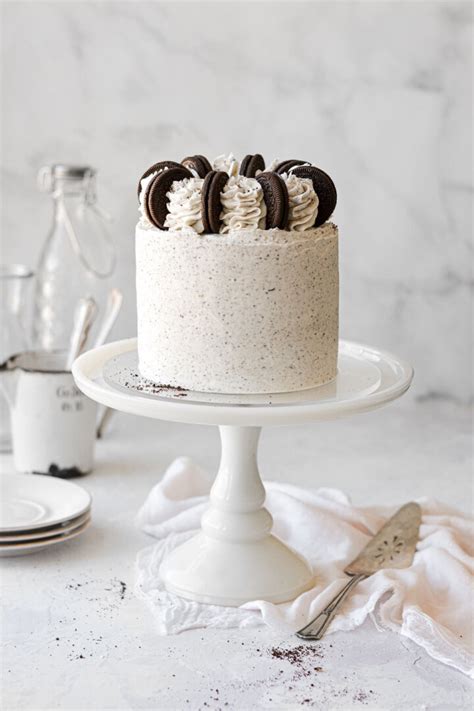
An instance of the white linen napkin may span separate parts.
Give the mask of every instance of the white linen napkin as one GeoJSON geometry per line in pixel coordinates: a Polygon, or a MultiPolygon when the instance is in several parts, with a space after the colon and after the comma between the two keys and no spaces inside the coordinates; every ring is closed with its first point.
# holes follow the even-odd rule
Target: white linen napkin
{"type": "MultiPolygon", "coordinates": [[[[320,612],[347,580],[343,570],[398,507],[354,507],[343,492],[333,489],[303,489],[287,484],[266,482],[266,506],[274,518],[274,533],[306,558],[317,573],[317,585],[293,601],[277,605],[259,600],[234,608],[205,605],[182,599],[165,591],[159,577],[159,567],[165,554],[194,534],[200,526],[200,519],[207,505],[212,478],[188,458],[180,457],[172,463],[159,483],[153,488],[137,516],[138,527],[160,540],[138,554],[136,592],[151,608],[159,634],[171,634],[198,627],[249,627],[266,624],[275,629],[291,633],[303,626],[320,612]]],[[[434,500],[420,499],[423,514],[419,542],[412,567],[405,569],[380,571],[359,584],[349,596],[327,631],[354,630],[370,615],[378,628],[396,631],[417,643],[432,657],[474,678],[472,649],[473,557],[474,523],[469,517],[434,500]]]]}

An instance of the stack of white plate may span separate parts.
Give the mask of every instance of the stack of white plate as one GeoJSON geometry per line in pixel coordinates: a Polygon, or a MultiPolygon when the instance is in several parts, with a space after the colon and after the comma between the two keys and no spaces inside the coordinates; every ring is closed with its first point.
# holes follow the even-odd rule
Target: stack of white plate
{"type": "Polygon", "coordinates": [[[80,535],[88,526],[90,522],[91,497],[89,493],[77,485],[68,481],[47,476],[26,474],[2,474],[0,478],[0,557],[18,556],[35,552],[56,544],[68,541],[80,535]]]}

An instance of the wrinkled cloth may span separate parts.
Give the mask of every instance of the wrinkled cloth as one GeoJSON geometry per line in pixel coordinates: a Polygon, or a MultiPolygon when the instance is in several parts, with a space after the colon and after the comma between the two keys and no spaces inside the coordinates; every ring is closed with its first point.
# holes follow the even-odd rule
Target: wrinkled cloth
{"type": "MultiPolygon", "coordinates": [[[[203,513],[207,506],[212,477],[189,459],[182,457],[175,460],[149,494],[137,516],[137,525],[159,541],[138,554],[136,592],[151,608],[159,634],[166,635],[198,627],[245,628],[266,624],[276,630],[292,633],[316,616],[348,580],[342,571],[401,504],[393,507],[354,507],[344,492],[330,488],[305,489],[286,484],[266,482],[266,506],[274,518],[273,533],[305,557],[316,574],[316,586],[290,602],[276,605],[259,599],[236,608],[205,605],[180,598],[165,591],[159,577],[159,567],[166,553],[196,533],[203,513]]],[[[473,572],[474,522],[466,515],[434,500],[424,498],[417,501],[423,510],[419,541],[413,563],[408,569],[383,569],[360,583],[346,599],[326,633],[354,630],[370,616],[379,630],[392,630],[414,641],[432,657],[474,678],[472,647],[473,627],[473,572]]]]}

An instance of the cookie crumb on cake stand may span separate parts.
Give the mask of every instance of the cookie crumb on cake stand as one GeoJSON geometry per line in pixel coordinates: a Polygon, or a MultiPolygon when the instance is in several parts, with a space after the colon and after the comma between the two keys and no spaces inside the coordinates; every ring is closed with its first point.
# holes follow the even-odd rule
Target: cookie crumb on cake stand
{"type": "Polygon", "coordinates": [[[399,397],[409,388],[413,375],[412,368],[389,353],[346,341],[339,342],[338,375],[333,382],[310,390],[270,395],[228,395],[187,391],[162,386],[153,388],[138,374],[136,339],[128,339],[103,346],[85,353],[75,361],[72,371],[78,387],[89,397],[106,406],[137,415],[182,423],[217,425],[220,429],[222,448],[220,467],[210,494],[210,504],[202,519],[202,528],[198,534],[169,553],[159,571],[169,591],[186,598],[210,604],[237,606],[256,598],[276,603],[290,600],[311,587],[317,576],[300,556],[271,534],[272,517],[264,507],[265,493],[257,463],[258,440],[262,426],[304,423],[332,419],[377,408],[399,397]]]}

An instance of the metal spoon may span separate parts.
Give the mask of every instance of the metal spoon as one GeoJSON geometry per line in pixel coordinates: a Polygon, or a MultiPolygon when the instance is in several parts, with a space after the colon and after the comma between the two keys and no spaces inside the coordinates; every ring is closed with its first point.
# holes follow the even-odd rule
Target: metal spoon
{"type": "MultiPolygon", "coordinates": [[[[107,339],[120,311],[123,299],[123,294],[118,288],[114,288],[109,292],[108,296],[105,314],[102,324],[93,347],[98,347],[104,344],[107,339]]],[[[108,426],[114,411],[106,406],[101,413],[99,419],[96,432],[97,438],[102,438],[108,426]]]]}
{"type": "Polygon", "coordinates": [[[114,288],[109,291],[107,301],[104,317],[98,333],[94,343],[94,347],[98,347],[104,344],[107,339],[121,309],[123,298],[122,292],[118,288],[114,288]]]}
{"type": "Polygon", "coordinates": [[[96,303],[92,297],[80,298],[75,309],[74,322],[66,363],[66,369],[70,370],[74,361],[84,348],[91,328],[95,319],[97,312],[97,307],[96,303]]]}

